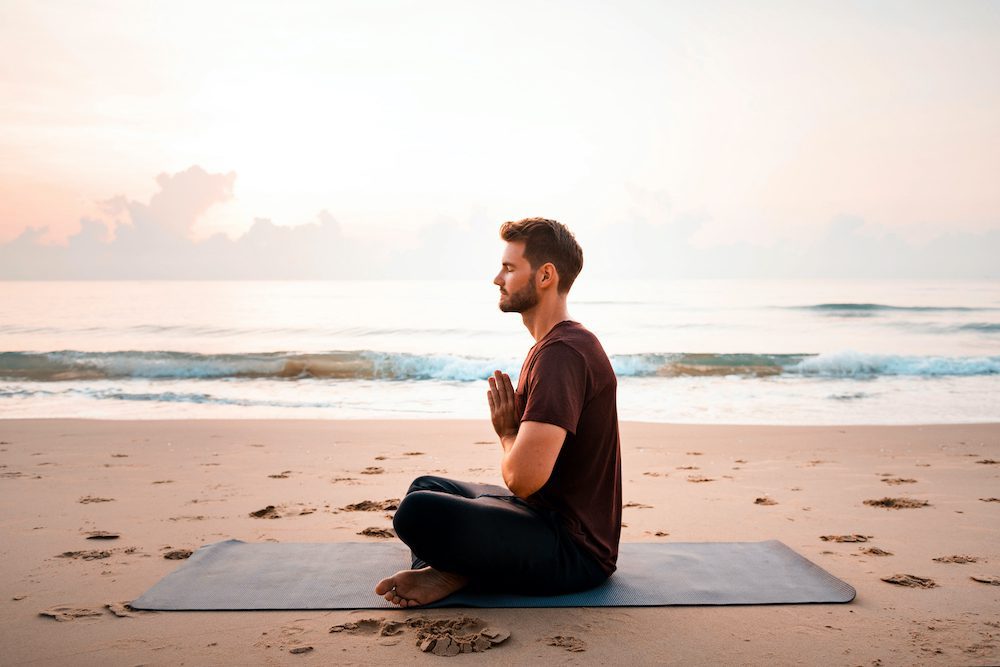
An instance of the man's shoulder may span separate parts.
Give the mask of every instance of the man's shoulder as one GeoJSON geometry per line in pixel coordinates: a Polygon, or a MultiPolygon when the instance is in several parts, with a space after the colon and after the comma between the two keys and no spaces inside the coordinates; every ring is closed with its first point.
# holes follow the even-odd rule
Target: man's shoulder
{"type": "Polygon", "coordinates": [[[602,377],[613,376],[612,364],[596,335],[577,322],[565,322],[535,350],[534,356],[536,363],[540,361],[542,366],[553,364],[561,366],[580,364],[587,374],[602,377]]]}
{"type": "Polygon", "coordinates": [[[544,342],[539,351],[547,347],[561,345],[569,348],[586,357],[599,350],[604,356],[604,350],[597,336],[577,321],[567,321],[560,324],[544,342]]]}

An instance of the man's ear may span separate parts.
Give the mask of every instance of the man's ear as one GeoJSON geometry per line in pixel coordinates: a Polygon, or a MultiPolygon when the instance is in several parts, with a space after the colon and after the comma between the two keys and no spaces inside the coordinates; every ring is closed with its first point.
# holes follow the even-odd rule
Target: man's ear
{"type": "Polygon", "coordinates": [[[553,264],[550,262],[541,266],[538,272],[537,283],[539,287],[548,288],[556,284],[558,279],[558,274],[553,264]]]}

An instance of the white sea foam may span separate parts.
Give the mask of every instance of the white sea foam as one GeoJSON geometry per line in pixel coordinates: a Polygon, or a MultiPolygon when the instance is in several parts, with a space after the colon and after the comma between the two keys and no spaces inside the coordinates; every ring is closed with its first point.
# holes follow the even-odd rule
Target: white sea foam
{"type": "MultiPolygon", "coordinates": [[[[497,369],[508,373],[516,380],[520,365],[518,359],[477,357],[445,354],[417,354],[364,351],[339,351],[310,354],[271,353],[232,355],[206,355],[178,352],[103,352],[62,351],[47,353],[0,353],[0,377],[52,381],[87,380],[118,378],[203,380],[233,378],[297,379],[310,378],[468,382],[487,379],[497,369]]],[[[698,354],[648,353],[611,356],[610,360],[617,377],[747,376],[756,377],[783,375],[830,377],[916,376],[968,376],[1000,374],[1000,356],[975,357],[901,356],[844,351],[815,355],[698,354]]]]}
{"type": "Polygon", "coordinates": [[[908,376],[938,377],[943,376],[971,376],[1000,374],[1000,356],[980,357],[956,357],[910,356],[871,354],[848,350],[808,357],[788,368],[786,372],[807,375],[837,377],[908,376]]]}

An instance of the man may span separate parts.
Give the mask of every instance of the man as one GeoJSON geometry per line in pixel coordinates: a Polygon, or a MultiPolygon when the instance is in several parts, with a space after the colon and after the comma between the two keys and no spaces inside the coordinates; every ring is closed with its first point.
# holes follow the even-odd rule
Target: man
{"type": "Polygon", "coordinates": [[[621,473],[615,375],[605,352],[594,335],[568,317],[567,295],[582,266],[582,251],[568,228],[552,219],[534,218],[502,224],[500,234],[505,243],[501,269],[493,281],[500,289],[500,310],[519,313],[535,342],[523,364],[516,392],[508,376],[497,370],[489,380],[488,401],[492,422],[502,447],[501,472],[508,489],[429,476],[415,479],[394,516],[395,532],[413,553],[413,569],[401,571],[378,582],[374,592],[402,608],[434,602],[464,588],[526,594],[557,594],[587,589],[604,581],[616,568],[621,521],[621,473]]]}

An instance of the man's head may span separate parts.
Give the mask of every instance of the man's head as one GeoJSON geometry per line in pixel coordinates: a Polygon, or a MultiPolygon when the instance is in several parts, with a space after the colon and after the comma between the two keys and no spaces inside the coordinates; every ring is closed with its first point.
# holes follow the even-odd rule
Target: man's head
{"type": "Polygon", "coordinates": [[[554,288],[559,295],[565,296],[582,268],[583,260],[582,250],[571,232],[559,222],[543,218],[528,218],[514,222],[505,222],[500,229],[500,236],[507,243],[502,262],[503,266],[494,281],[501,289],[500,309],[506,312],[524,312],[534,307],[540,300],[539,287],[546,290],[554,288]]]}

